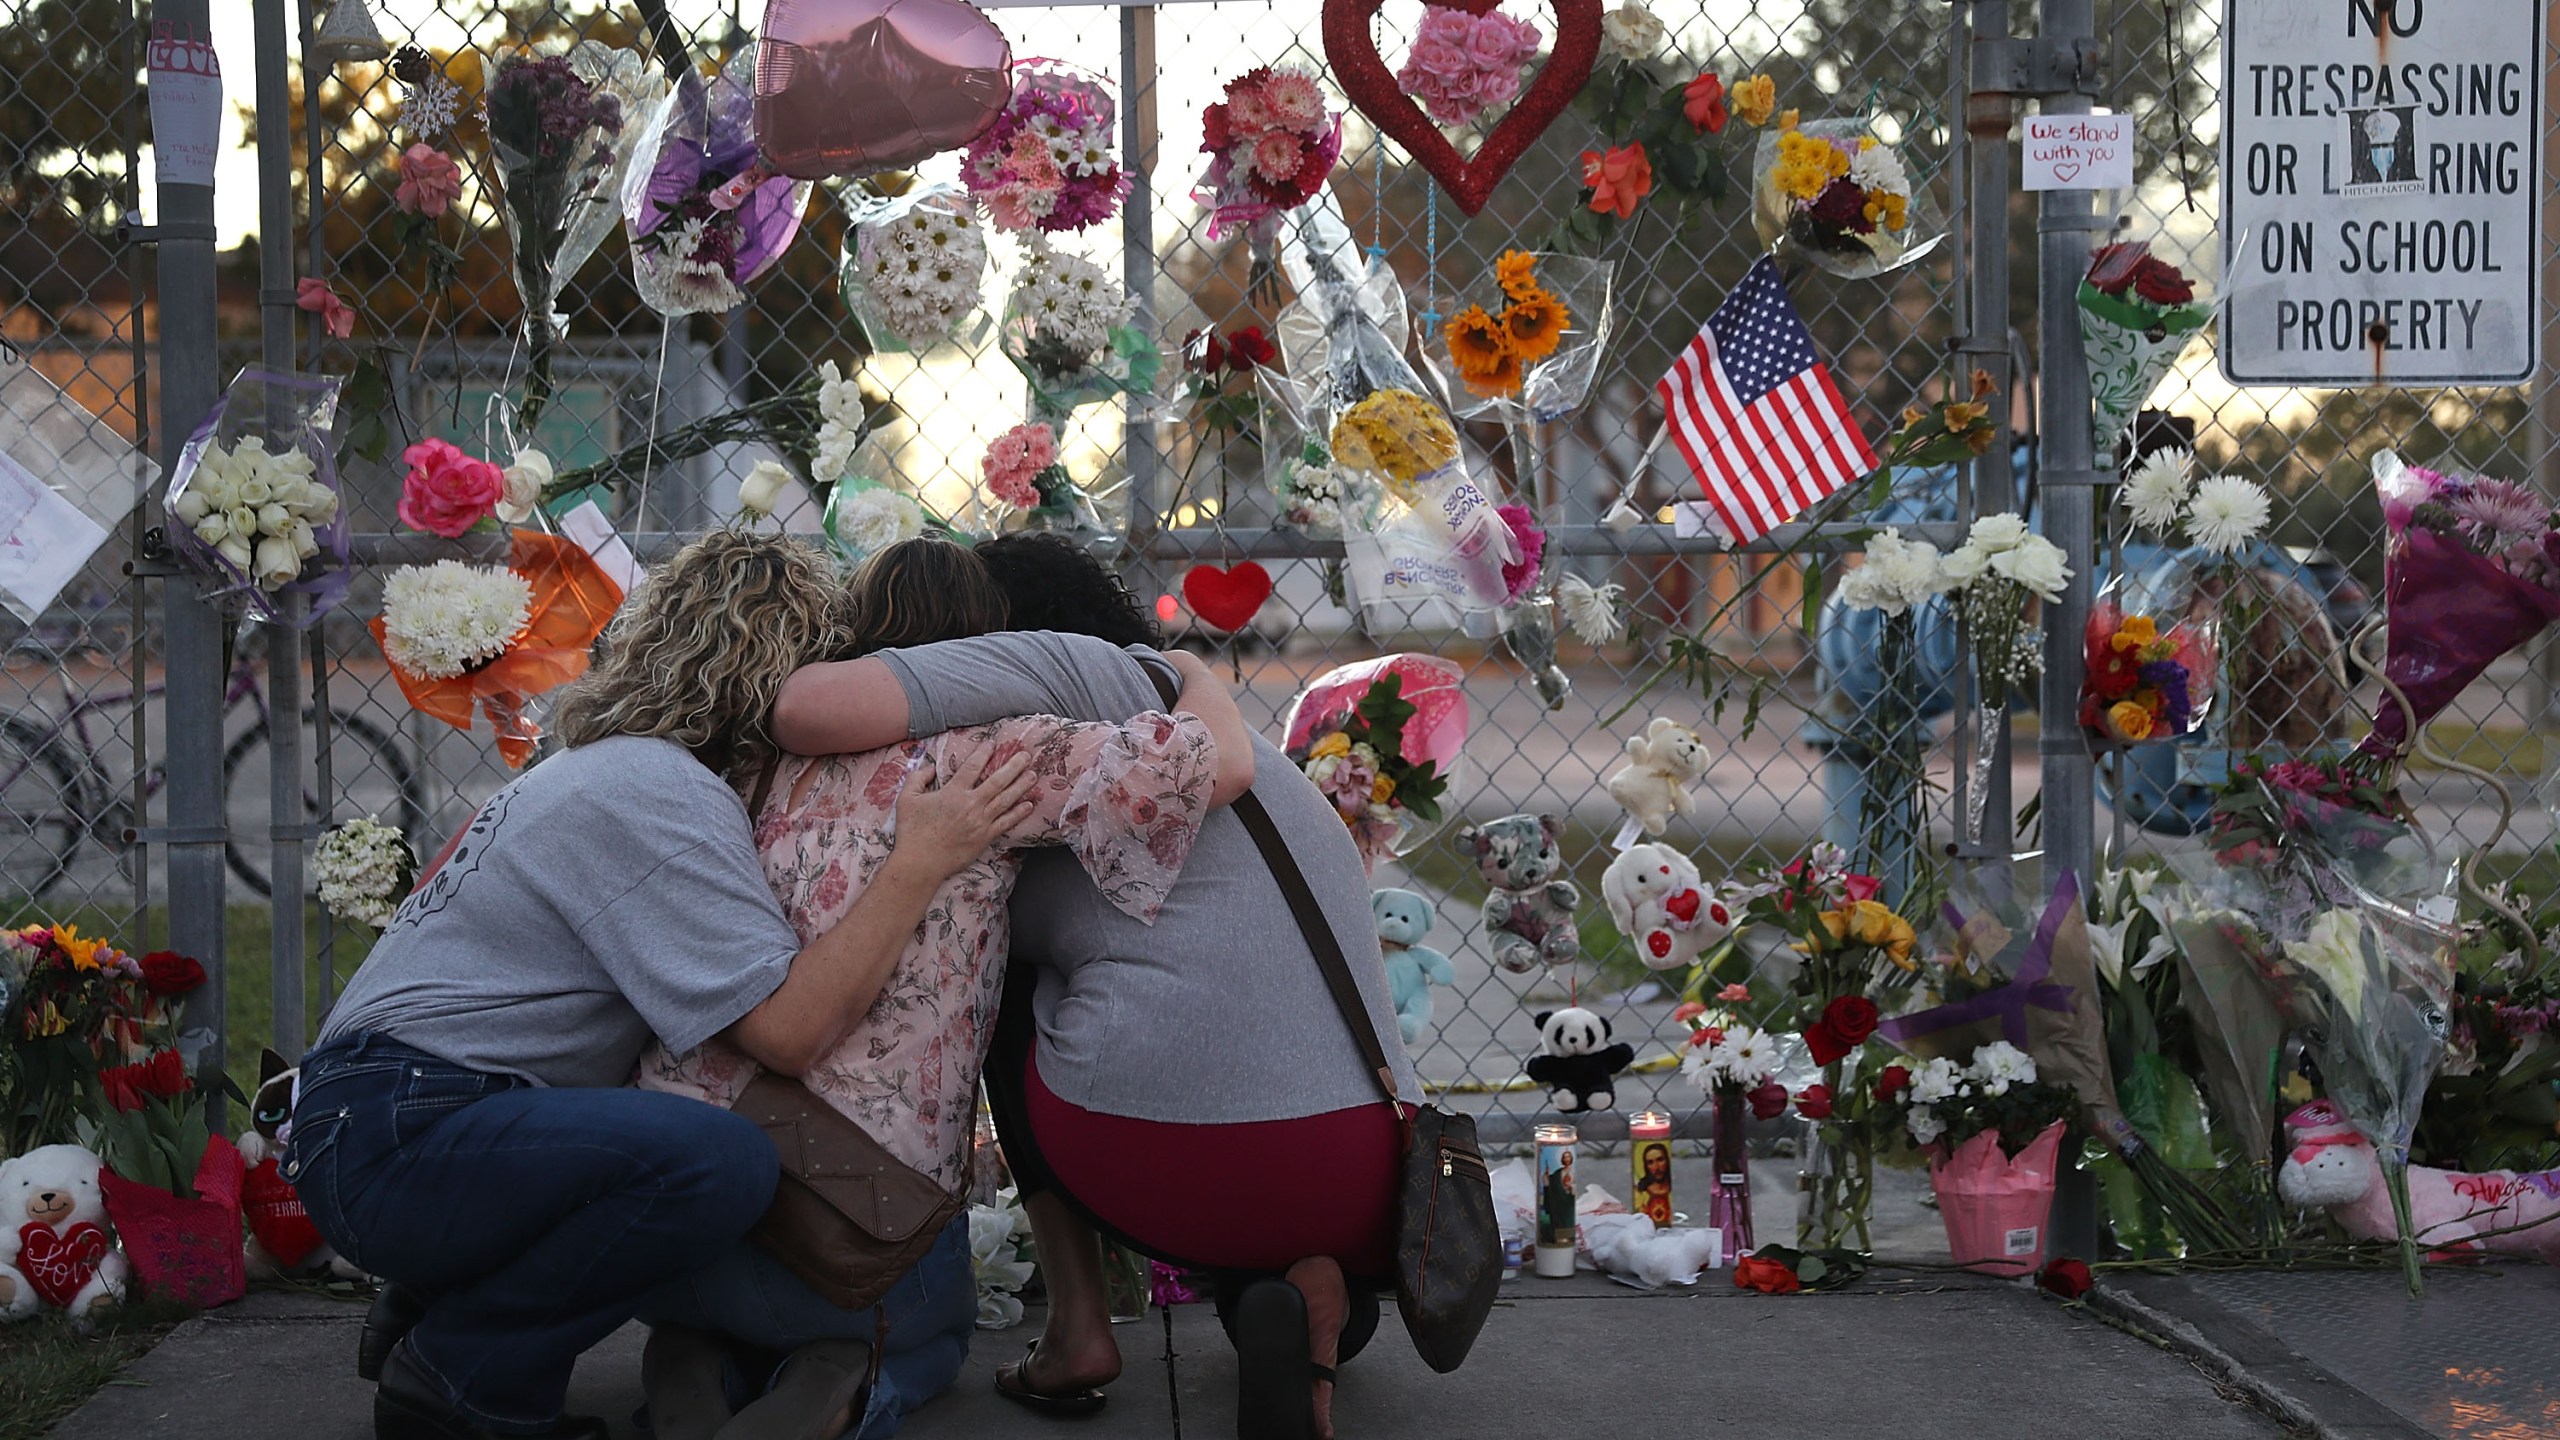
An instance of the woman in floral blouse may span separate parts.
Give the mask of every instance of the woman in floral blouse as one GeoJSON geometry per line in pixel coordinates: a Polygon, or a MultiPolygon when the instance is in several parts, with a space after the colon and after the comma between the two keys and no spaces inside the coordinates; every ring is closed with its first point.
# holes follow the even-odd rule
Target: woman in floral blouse
{"type": "MultiPolygon", "coordinates": [[[[1028,814],[998,847],[942,884],[917,933],[857,1025],[801,1079],[817,1097],[863,1128],[896,1157],[955,1193],[964,1186],[978,1078],[996,1018],[1009,940],[1007,909],[1021,847],[1067,846],[1116,909],[1150,924],[1182,867],[1205,813],[1250,787],[1253,754],[1243,718],[1216,679],[1201,666],[1189,672],[1174,714],[1148,713],[1114,725],[1030,715],[943,733],[864,753],[780,760],[754,828],[758,850],[788,920],[805,935],[822,932],[852,906],[892,848],[897,798],[915,775],[967,776],[1027,753],[1034,778],[1028,814]]],[[[758,1436],[837,1435],[865,1370],[877,1316],[828,1307],[767,1256],[753,1255],[751,1276],[698,1273],[689,1302],[654,1308],[652,1406],[661,1440],[682,1440],[694,1415],[716,1425],[726,1404],[710,1399],[718,1351],[694,1330],[796,1352],[753,1413],[772,1418],[758,1436]]],[[[858,653],[975,633],[1004,612],[1002,594],[968,548],[927,538],[877,556],[852,626],[858,653]]],[[[939,1293],[902,1297],[938,1318],[912,1326],[895,1291],[880,1304],[894,1326],[930,1332],[894,1334],[856,1435],[869,1435],[951,1382],[975,1311],[961,1223],[918,1271],[934,1272],[945,1248],[959,1261],[939,1293]]],[[[729,1106],[758,1072],[752,1059],[716,1041],[680,1056],[657,1048],[643,1057],[639,1085],[729,1106]]]]}

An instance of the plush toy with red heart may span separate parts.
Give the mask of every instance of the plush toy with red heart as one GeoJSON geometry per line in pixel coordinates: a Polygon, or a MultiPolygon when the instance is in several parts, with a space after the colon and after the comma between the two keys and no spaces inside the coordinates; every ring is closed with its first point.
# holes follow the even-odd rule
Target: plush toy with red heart
{"type": "Polygon", "coordinates": [[[252,1128],[239,1134],[236,1145],[247,1168],[242,1183],[241,1208],[249,1233],[244,1252],[245,1271],[253,1279],[322,1274],[351,1281],[367,1278],[363,1271],[337,1254],[316,1229],[291,1182],[282,1175],[279,1158],[289,1143],[299,1071],[271,1049],[260,1051],[260,1082],[251,1103],[252,1128]]]}
{"type": "Polygon", "coordinates": [[[1636,949],[1638,960],[1654,970],[1683,969],[1732,933],[1734,919],[1730,906],[1706,888],[1693,861],[1668,845],[1650,842],[1634,845],[1614,859],[1602,876],[1602,896],[1618,929],[1636,949]]]}
{"type": "Polygon", "coordinates": [[[48,1304],[84,1321],[123,1298],[127,1267],[110,1231],[99,1176],[103,1166],[98,1156],[80,1146],[64,1144],[39,1147],[0,1163],[0,1321],[26,1319],[48,1304]]]}

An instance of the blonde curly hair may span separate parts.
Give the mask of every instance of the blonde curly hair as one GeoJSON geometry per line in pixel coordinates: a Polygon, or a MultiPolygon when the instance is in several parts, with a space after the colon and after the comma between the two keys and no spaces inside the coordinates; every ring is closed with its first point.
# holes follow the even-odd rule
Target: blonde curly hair
{"type": "Polygon", "coordinates": [[[776,751],[768,729],[771,709],[783,681],[798,667],[840,652],[848,636],[846,592],[829,562],[812,548],[785,536],[724,529],[694,541],[657,569],[607,629],[599,661],[563,694],[553,726],[568,747],[621,735],[656,736],[684,745],[705,766],[731,779],[776,751]]]}

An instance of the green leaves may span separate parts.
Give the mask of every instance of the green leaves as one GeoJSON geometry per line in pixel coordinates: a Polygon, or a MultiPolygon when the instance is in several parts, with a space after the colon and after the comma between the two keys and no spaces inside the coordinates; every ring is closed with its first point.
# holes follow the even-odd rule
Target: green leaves
{"type": "Polygon", "coordinates": [[[1752,1253],[1755,1258],[1783,1264],[1793,1271],[1801,1285],[1808,1290],[1824,1290],[1841,1288],[1861,1278],[1869,1268],[1871,1260],[1864,1252],[1838,1247],[1802,1250],[1787,1245],[1770,1244],[1757,1247],[1752,1253]]]}
{"type": "Polygon", "coordinates": [[[378,463],[390,453],[392,437],[390,418],[394,399],[389,375],[376,352],[360,359],[340,389],[339,403],[349,419],[336,454],[336,463],[342,473],[354,459],[378,463]]]}

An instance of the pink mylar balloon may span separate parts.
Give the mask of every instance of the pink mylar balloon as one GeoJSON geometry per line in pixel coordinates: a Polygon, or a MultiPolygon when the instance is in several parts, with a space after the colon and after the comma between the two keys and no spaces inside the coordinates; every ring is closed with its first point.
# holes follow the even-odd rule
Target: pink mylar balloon
{"type": "Polygon", "coordinates": [[[770,0],[755,70],[755,129],[765,162],[784,175],[807,179],[860,175],[909,167],[932,155],[963,146],[994,122],[1011,96],[1011,46],[997,26],[967,0],[770,0]]]}

